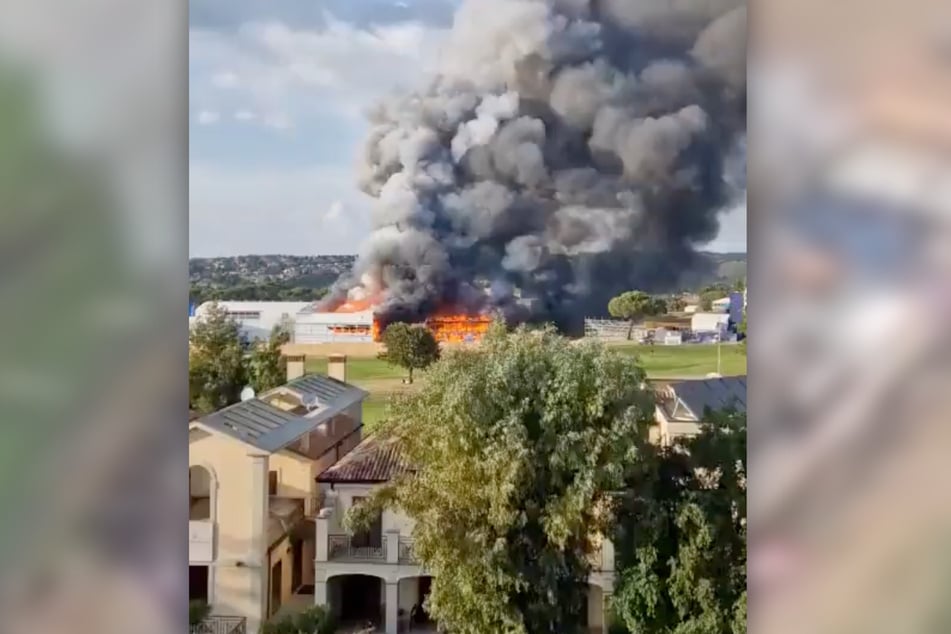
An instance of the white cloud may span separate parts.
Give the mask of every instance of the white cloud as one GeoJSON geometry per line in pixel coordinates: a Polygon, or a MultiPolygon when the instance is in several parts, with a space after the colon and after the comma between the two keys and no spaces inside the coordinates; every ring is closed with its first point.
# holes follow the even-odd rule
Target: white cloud
{"type": "Polygon", "coordinates": [[[248,22],[233,33],[202,29],[190,30],[191,95],[194,101],[232,110],[251,104],[255,111],[281,113],[285,123],[282,129],[299,118],[329,114],[360,118],[364,109],[392,89],[416,86],[422,76],[438,59],[438,49],[446,34],[445,30],[410,21],[362,29],[327,15],[321,29],[295,29],[280,21],[248,22]]]}
{"type": "Polygon", "coordinates": [[[308,165],[296,168],[273,169],[248,166],[222,166],[193,160],[189,168],[189,228],[190,254],[196,256],[260,253],[290,253],[303,254],[357,252],[359,237],[370,231],[369,210],[372,201],[356,189],[351,166],[308,165]],[[345,211],[346,222],[324,223],[324,217],[314,209],[332,210],[339,204],[340,213],[345,211]]]}
{"type": "Polygon", "coordinates": [[[207,110],[203,110],[198,113],[197,120],[200,125],[212,125],[216,123],[220,120],[220,115],[218,112],[207,110]]]}
{"type": "Polygon", "coordinates": [[[246,109],[236,110],[233,116],[235,120],[240,121],[253,121],[258,116],[253,112],[246,109]]]}
{"type": "Polygon", "coordinates": [[[286,130],[293,127],[293,123],[287,115],[283,113],[272,113],[264,116],[263,121],[265,126],[278,130],[286,130]]]}
{"type": "Polygon", "coordinates": [[[344,209],[344,204],[339,200],[333,202],[323,217],[324,222],[328,223],[332,223],[342,216],[344,209]]]}
{"type": "Polygon", "coordinates": [[[219,88],[233,88],[238,86],[240,82],[238,77],[234,72],[228,71],[215,73],[212,77],[211,80],[212,85],[219,88]]]}

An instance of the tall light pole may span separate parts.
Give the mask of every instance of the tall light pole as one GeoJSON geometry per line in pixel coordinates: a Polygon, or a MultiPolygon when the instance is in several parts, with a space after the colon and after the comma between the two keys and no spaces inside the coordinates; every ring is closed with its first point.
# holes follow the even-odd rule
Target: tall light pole
{"type": "Polygon", "coordinates": [[[717,375],[722,377],[721,370],[721,352],[722,334],[719,334],[717,340],[717,375]]]}

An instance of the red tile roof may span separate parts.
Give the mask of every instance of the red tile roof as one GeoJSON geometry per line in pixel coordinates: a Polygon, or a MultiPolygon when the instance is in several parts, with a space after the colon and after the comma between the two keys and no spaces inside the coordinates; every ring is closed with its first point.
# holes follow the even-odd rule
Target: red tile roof
{"type": "Polygon", "coordinates": [[[373,435],[366,438],[344,457],[317,477],[317,482],[334,483],[379,483],[388,481],[408,469],[396,441],[393,437],[382,437],[373,435]]]}

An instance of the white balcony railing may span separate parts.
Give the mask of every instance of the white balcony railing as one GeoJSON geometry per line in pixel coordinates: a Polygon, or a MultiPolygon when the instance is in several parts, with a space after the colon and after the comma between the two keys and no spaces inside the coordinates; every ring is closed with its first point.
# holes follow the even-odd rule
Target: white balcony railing
{"type": "Polygon", "coordinates": [[[214,559],[214,525],[211,521],[205,520],[189,520],[189,559],[190,563],[211,563],[214,559]]]}

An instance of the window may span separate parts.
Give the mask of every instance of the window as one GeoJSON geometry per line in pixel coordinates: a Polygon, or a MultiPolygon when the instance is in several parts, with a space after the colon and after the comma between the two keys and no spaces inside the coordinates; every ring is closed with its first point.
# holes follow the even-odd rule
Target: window
{"type": "Polygon", "coordinates": [[[277,496],[278,482],[278,471],[269,471],[269,480],[268,485],[269,495],[273,496],[277,496]]]}

